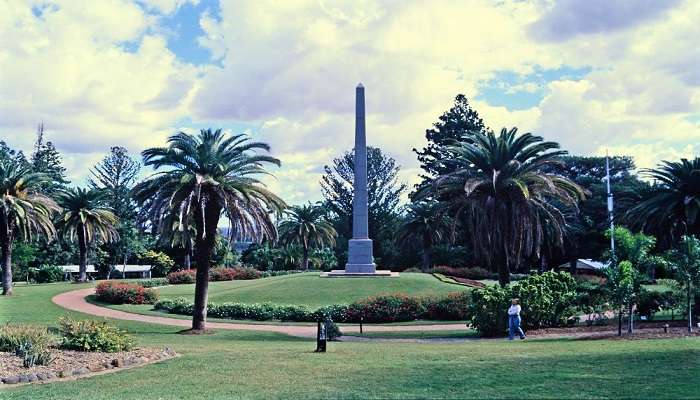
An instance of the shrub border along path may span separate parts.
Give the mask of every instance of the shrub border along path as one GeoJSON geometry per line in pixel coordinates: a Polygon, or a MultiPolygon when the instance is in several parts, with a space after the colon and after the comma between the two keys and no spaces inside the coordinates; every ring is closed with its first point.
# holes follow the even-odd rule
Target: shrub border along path
{"type": "MultiPolygon", "coordinates": [[[[165,325],[178,326],[188,328],[192,325],[190,320],[137,314],[111,309],[86,302],[86,297],[95,293],[95,288],[88,288],[61,293],[51,299],[54,303],[66,309],[100,317],[165,325]]],[[[280,325],[211,322],[207,322],[207,327],[211,329],[263,331],[281,333],[297,337],[316,338],[316,326],[280,325]]],[[[363,332],[380,332],[417,331],[426,332],[433,331],[466,330],[465,324],[451,324],[409,325],[388,325],[364,324],[363,332]]],[[[353,333],[359,333],[359,325],[342,325],[341,329],[344,334],[353,333]]]]}

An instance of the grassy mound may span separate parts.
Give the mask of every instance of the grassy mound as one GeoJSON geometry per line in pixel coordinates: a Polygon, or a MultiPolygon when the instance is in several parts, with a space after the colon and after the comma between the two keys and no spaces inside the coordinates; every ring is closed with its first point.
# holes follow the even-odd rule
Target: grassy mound
{"type": "MultiPolygon", "coordinates": [[[[210,282],[209,302],[214,303],[232,302],[247,303],[257,303],[268,302],[280,304],[305,305],[313,308],[330,304],[345,304],[374,295],[400,292],[410,295],[442,295],[452,292],[467,290],[469,288],[444,283],[429,274],[409,273],[401,274],[400,278],[320,278],[317,273],[298,274],[245,281],[210,282]]],[[[194,285],[175,285],[158,289],[161,299],[182,297],[193,300],[194,285]]]]}

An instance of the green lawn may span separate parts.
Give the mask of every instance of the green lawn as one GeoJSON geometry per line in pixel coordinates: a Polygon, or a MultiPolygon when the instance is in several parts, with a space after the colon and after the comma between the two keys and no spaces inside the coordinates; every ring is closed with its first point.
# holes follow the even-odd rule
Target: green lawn
{"type": "MultiPolygon", "coordinates": [[[[373,295],[400,292],[412,295],[439,295],[469,289],[463,286],[443,283],[430,274],[404,273],[398,278],[320,278],[317,273],[306,273],[255,280],[243,281],[210,282],[209,301],[213,303],[232,302],[250,303],[269,302],[280,304],[304,305],[315,307],[330,304],[346,304],[373,295]]],[[[194,285],[174,285],[158,289],[162,298],[183,297],[193,299],[194,285]]]]}
{"type": "MultiPolygon", "coordinates": [[[[145,399],[322,398],[538,398],[546,397],[567,398],[619,397],[632,398],[665,398],[698,397],[697,377],[700,372],[700,339],[613,341],[531,340],[525,342],[496,340],[433,344],[375,342],[331,343],[327,354],[313,354],[315,343],[278,334],[238,331],[219,331],[212,335],[188,336],[176,334],[178,328],[122,321],[115,321],[119,326],[132,332],[141,346],[171,346],[184,356],[167,362],[116,373],[78,380],[0,390],[1,399],[145,399]]],[[[53,324],[65,311],[49,302],[52,295],[81,287],[77,285],[58,284],[17,288],[15,297],[0,299],[0,321],[28,322],[53,324]]]]}

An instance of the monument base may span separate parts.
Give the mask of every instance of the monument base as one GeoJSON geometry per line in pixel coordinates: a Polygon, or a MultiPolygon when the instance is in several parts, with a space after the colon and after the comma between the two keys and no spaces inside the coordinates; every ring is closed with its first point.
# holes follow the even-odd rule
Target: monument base
{"type": "Polygon", "coordinates": [[[399,277],[399,273],[386,270],[376,270],[372,272],[348,272],[348,270],[333,270],[329,272],[325,272],[321,273],[320,277],[329,278],[365,278],[369,277],[384,278],[392,278],[399,277]]]}

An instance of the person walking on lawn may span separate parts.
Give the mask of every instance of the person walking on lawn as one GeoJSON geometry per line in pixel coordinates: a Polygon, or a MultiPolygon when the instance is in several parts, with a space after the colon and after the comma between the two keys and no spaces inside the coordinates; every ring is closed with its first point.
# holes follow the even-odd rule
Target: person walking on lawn
{"type": "Polygon", "coordinates": [[[522,341],[526,337],[523,331],[520,326],[521,320],[520,316],[521,308],[519,304],[519,299],[515,298],[511,301],[511,305],[508,310],[508,315],[509,321],[508,325],[509,329],[509,340],[513,340],[516,331],[522,341]]]}

